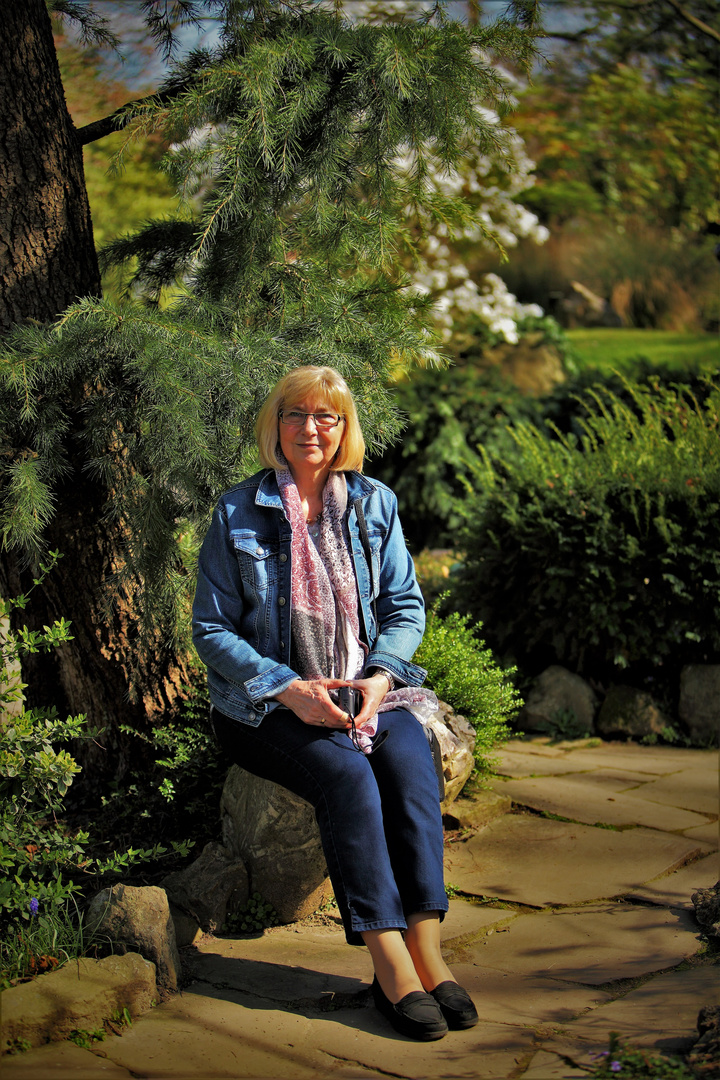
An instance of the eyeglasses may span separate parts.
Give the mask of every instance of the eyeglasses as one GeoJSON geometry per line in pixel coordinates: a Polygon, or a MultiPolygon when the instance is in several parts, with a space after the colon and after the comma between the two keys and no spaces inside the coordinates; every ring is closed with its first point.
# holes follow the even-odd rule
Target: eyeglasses
{"type": "Polygon", "coordinates": [[[303,427],[308,418],[312,418],[316,428],[325,430],[335,428],[341,420],[345,420],[344,416],[328,412],[310,413],[294,411],[279,412],[279,419],[284,425],[294,427],[303,427]]]}

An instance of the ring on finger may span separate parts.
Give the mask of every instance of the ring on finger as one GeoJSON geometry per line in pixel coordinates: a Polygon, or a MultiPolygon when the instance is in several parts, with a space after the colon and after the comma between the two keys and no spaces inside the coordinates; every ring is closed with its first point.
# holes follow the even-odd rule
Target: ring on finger
{"type": "Polygon", "coordinates": [[[321,724],[324,725],[325,725],[326,721],[326,719],[324,716],[321,720],[321,724]]]}

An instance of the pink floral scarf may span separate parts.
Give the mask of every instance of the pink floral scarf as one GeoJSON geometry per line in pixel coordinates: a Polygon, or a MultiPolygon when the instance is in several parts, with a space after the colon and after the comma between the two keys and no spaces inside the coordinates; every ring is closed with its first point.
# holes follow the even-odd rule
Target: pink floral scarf
{"type": "MultiPolygon", "coordinates": [[[[331,472],[325,486],[317,542],[310,537],[297,487],[289,470],[275,470],[284,509],[292,529],[291,554],[291,633],[298,672],[303,679],[325,678],[356,679],[362,677],[368,650],[360,637],[357,583],[350,551],[347,523],[347,485],[343,472],[331,472]]],[[[437,699],[431,691],[406,687],[388,693],[379,708],[378,712],[400,707],[408,709],[424,724],[437,708],[437,699]]],[[[358,734],[361,747],[366,751],[371,748],[371,739],[377,731],[377,714],[358,734]]]]}

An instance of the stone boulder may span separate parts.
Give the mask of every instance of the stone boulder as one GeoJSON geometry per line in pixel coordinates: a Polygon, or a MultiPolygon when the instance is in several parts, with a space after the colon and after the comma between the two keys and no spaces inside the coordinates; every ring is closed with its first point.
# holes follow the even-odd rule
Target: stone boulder
{"type": "MultiPolygon", "coordinates": [[[[184,944],[192,929],[193,925],[210,934],[221,929],[229,912],[246,905],[249,895],[248,873],[243,862],[228,851],[220,843],[212,842],[206,845],[198,859],[187,867],[165,877],[161,883],[167,894],[174,920],[179,945],[184,944]],[[183,915],[191,920],[190,929],[179,915],[183,915]],[[178,929],[184,940],[179,940],[178,929]]],[[[193,932],[187,944],[195,937],[193,932]]]]}
{"type": "Polygon", "coordinates": [[[549,392],[566,381],[566,374],[559,351],[555,346],[545,341],[542,332],[526,334],[518,343],[503,343],[483,350],[481,355],[472,359],[479,369],[499,369],[521,392],[532,395],[541,395],[549,392]]]}
{"type": "Polygon", "coordinates": [[[492,821],[510,812],[512,808],[512,801],[509,797],[490,790],[477,790],[461,796],[455,800],[449,810],[443,813],[443,822],[445,827],[452,830],[462,830],[484,828],[492,821]]]}
{"type": "Polygon", "coordinates": [[[669,721],[648,693],[629,686],[611,686],[600,710],[596,723],[597,732],[605,738],[641,739],[650,736],[660,736],[669,725],[669,721]]]}
{"type": "Polygon", "coordinates": [[[522,729],[530,731],[552,730],[562,716],[574,716],[578,733],[592,733],[597,703],[596,696],[589,684],[581,677],[558,665],[552,665],[539,675],[527,697],[526,704],[519,714],[517,723],[522,729]]]}
{"type": "Polygon", "coordinates": [[[443,771],[445,780],[445,796],[441,806],[444,814],[460,793],[474,768],[474,749],[476,737],[475,730],[463,716],[454,712],[449,705],[439,701],[438,709],[428,722],[438,738],[442,754],[443,771]]]}
{"type": "Polygon", "coordinates": [[[228,772],[221,799],[223,845],[233,858],[242,860],[249,876],[249,892],[258,893],[273,906],[282,922],[292,922],[304,918],[333,896],[313,808],[299,797],[278,785],[255,776],[235,765],[228,772]]]}
{"type": "Polygon", "coordinates": [[[86,917],[86,926],[99,940],[101,947],[103,940],[108,940],[114,953],[136,952],[155,965],[157,984],[162,990],[173,991],[177,989],[181,966],[173,922],[166,893],[160,887],[133,887],[120,884],[99,892],[90,902],[86,917]]]}
{"type": "MultiPolygon", "coordinates": [[[[254,776],[234,765],[228,773],[221,800],[221,811],[224,858],[241,861],[247,870],[249,894],[258,893],[273,906],[282,922],[298,921],[313,912],[333,896],[313,809],[308,803],[278,785],[254,776]]],[[[470,724],[445,704],[439,702],[439,708],[430,721],[441,747],[446,787],[443,809],[448,808],[459,793],[473,769],[475,733],[470,724]]],[[[172,892],[173,901],[187,911],[188,905],[172,892]]]]}
{"type": "Polygon", "coordinates": [[[80,958],[34,980],[9,987],[2,992],[2,1052],[22,1042],[34,1047],[53,1041],[67,1038],[74,1030],[94,1031],[110,1024],[127,1009],[133,1020],[154,1005],[157,995],[155,966],[136,953],[129,952],[122,956],[114,955],[99,960],[80,958]]]}
{"type": "Polygon", "coordinates": [[[695,909],[695,915],[698,923],[704,932],[711,936],[720,937],[720,881],[711,889],[703,889],[693,893],[691,898],[695,909]]]}
{"type": "Polygon", "coordinates": [[[571,281],[565,294],[554,294],[549,312],[566,328],[589,327],[619,327],[623,325],[623,321],[611,302],[598,295],[580,282],[571,281]]]}
{"type": "Polygon", "coordinates": [[[691,1049],[687,1057],[687,1063],[692,1071],[692,1075],[698,1078],[706,1077],[711,1080],[720,1076],[720,1005],[707,1005],[700,1010],[697,1020],[698,1040],[691,1049]]]}
{"type": "Polygon", "coordinates": [[[720,665],[688,665],[681,671],[679,710],[680,719],[687,725],[693,743],[705,746],[717,745],[720,728],[720,665]]]}

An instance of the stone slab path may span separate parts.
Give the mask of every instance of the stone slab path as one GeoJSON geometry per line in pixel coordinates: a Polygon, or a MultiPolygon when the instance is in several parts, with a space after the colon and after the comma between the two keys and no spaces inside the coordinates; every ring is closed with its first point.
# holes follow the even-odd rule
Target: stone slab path
{"type": "Polygon", "coordinates": [[[349,947],[332,912],[252,938],[208,938],[184,952],[190,980],[182,992],[145,1014],[120,1036],[109,1036],[90,1051],[62,1041],[2,1059],[2,1080],[130,1080],[219,1080],[223,1078],[416,1078],[424,1080],[567,1080],[587,1076],[593,1053],[606,1049],[611,1030],[635,1044],[679,1052],[692,1045],[699,1008],[718,1002],[720,971],[695,920],[690,894],[718,881],[718,757],[717,752],[588,742],[552,745],[546,738],[510,742],[499,755],[501,776],[492,783],[497,793],[511,797],[513,810],[482,828],[447,834],[447,879],[454,895],[443,928],[444,950],[458,978],[470,990],[481,1018],[478,1027],[423,1045],[397,1035],[371,1005],[368,988],[373,974],[367,950],[349,947]]]}

